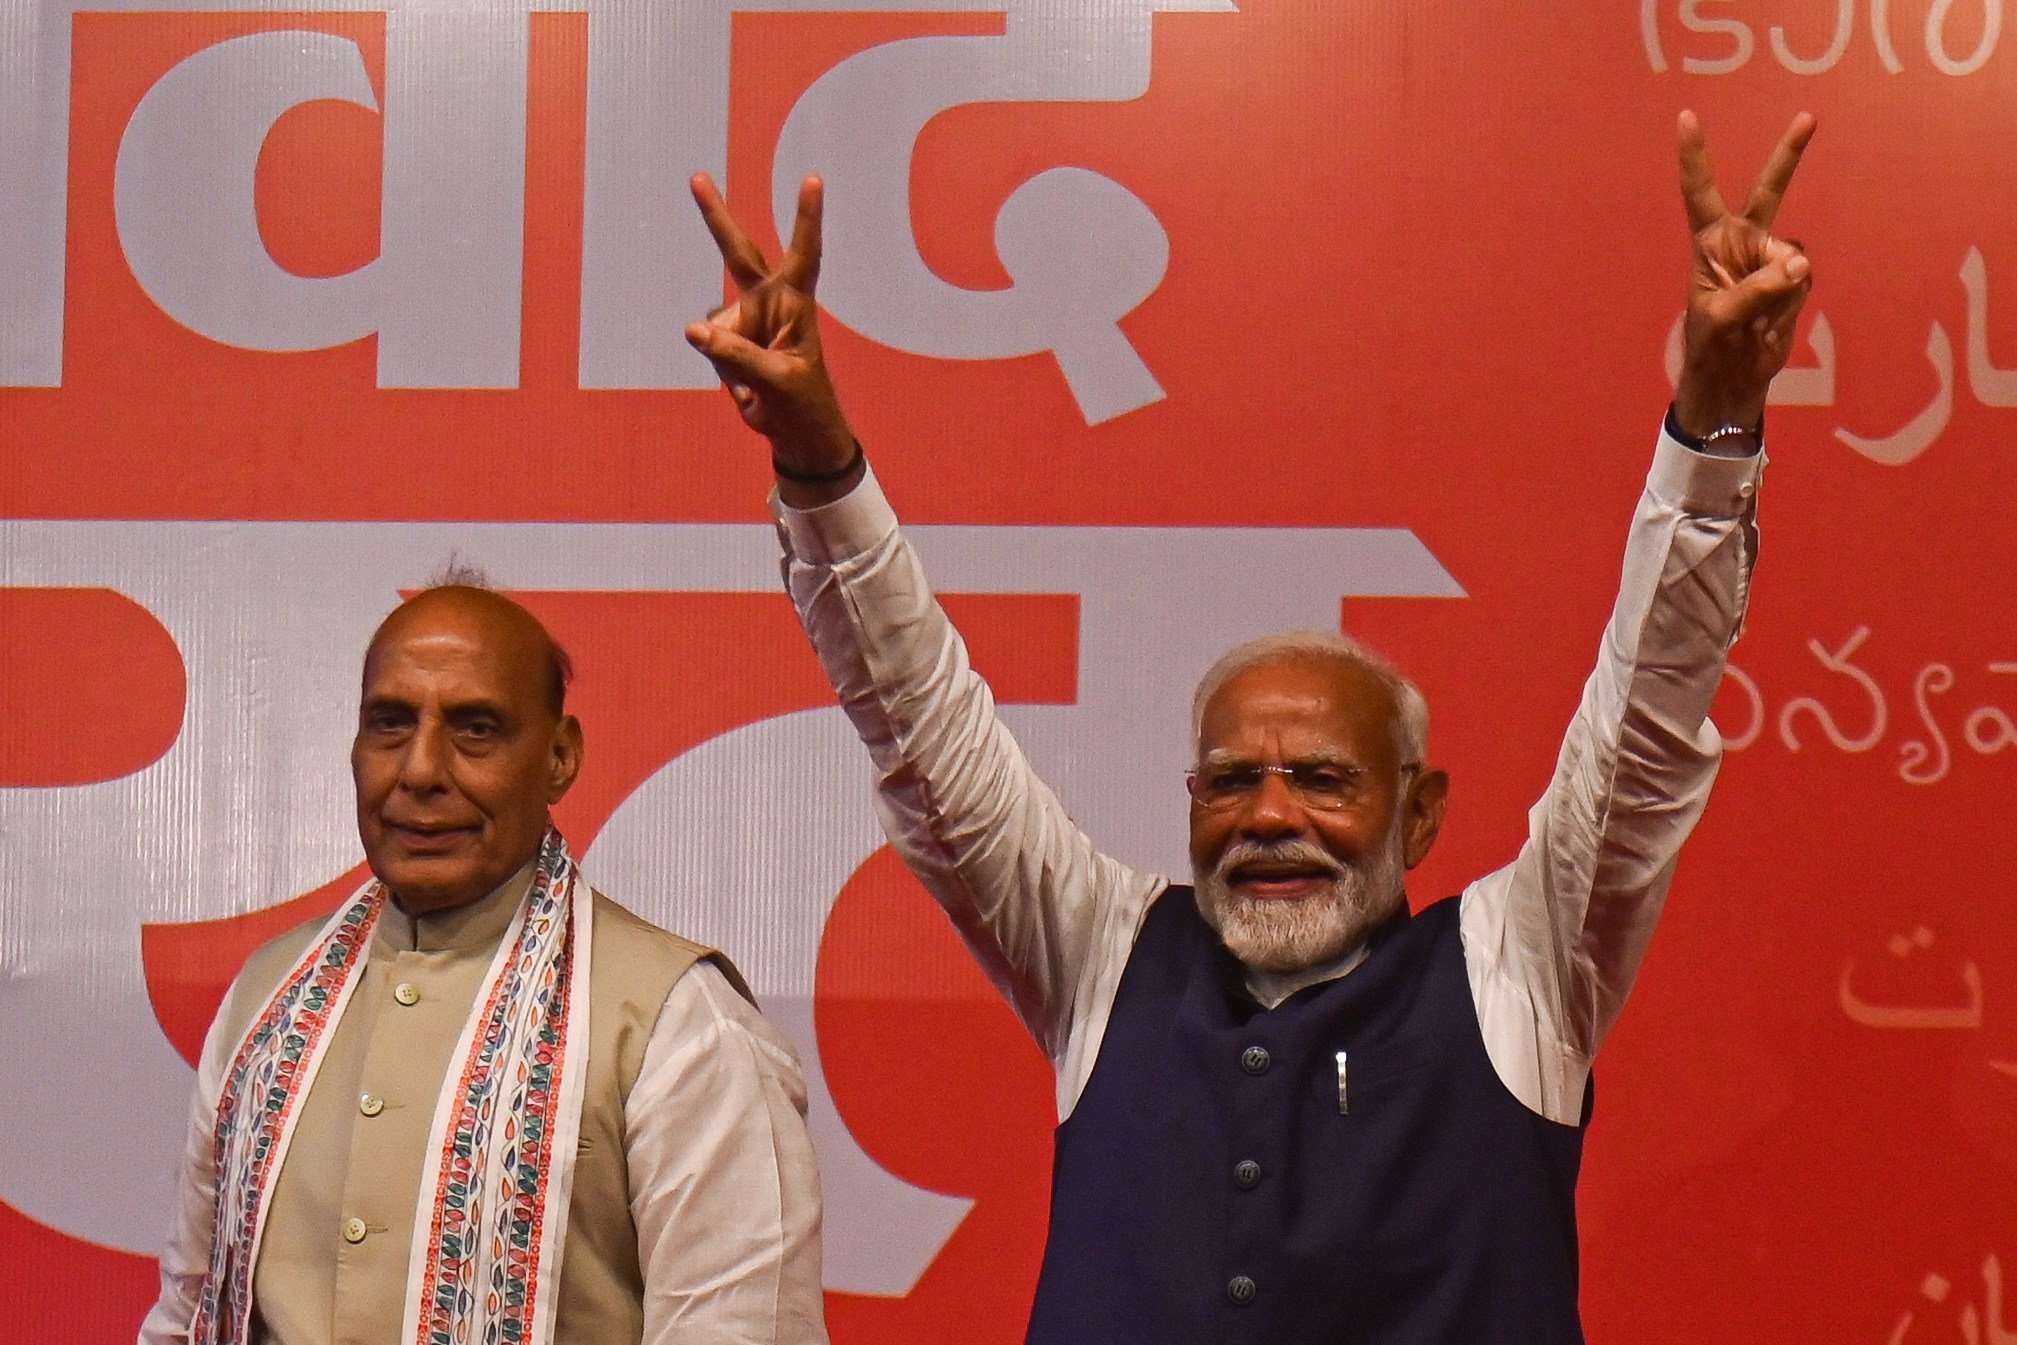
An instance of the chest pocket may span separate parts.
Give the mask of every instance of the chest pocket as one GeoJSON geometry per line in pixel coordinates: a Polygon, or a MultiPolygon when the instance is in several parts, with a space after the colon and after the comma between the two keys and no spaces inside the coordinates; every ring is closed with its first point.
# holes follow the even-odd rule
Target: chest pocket
{"type": "Polygon", "coordinates": [[[1313,1062],[1308,1082],[1309,1094],[1323,1110],[1347,1114],[1361,1113],[1387,1105],[1418,1090],[1424,1081],[1420,1076],[1436,1069],[1447,1046],[1429,1039],[1389,1039],[1357,1048],[1344,1045],[1313,1062]]]}

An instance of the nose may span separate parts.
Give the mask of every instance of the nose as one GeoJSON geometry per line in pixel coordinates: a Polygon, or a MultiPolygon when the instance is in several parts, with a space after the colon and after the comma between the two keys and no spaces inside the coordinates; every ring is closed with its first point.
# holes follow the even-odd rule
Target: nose
{"type": "Polygon", "coordinates": [[[410,793],[432,793],[445,787],[445,748],[440,727],[423,724],[408,739],[401,757],[398,782],[401,789],[410,793]]]}
{"type": "Polygon", "coordinates": [[[1238,825],[1243,834],[1260,837],[1273,837],[1300,833],[1306,827],[1307,817],[1302,804],[1290,786],[1287,777],[1276,771],[1263,772],[1257,791],[1241,812],[1238,825]]]}

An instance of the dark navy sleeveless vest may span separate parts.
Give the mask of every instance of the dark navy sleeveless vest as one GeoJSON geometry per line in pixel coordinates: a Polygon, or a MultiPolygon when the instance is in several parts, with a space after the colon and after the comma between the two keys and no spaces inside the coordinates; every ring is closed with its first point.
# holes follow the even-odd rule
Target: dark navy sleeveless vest
{"type": "Polygon", "coordinates": [[[1584,1131],[1536,1116],[1506,1090],[1487,1057],[1466,975],[1455,898],[1387,922],[1354,972],[1262,1011],[1244,988],[1241,967],[1200,917],[1190,888],[1172,887],[1152,907],[1125,969],[1093,1073],[1071,1116],[1057,1131],[1050,1234],[1029,1332],[1031,1345],[1182,1345],[1248,1341],[1270,1345],[1580,1345],[1574,1197],[1584,1131]]]}

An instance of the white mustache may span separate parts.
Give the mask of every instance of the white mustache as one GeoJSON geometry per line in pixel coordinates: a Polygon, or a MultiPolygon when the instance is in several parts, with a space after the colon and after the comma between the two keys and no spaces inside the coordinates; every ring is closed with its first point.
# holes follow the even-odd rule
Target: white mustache
{"type": "Polygon", "coordinates": [[[1329,878],[1338,879],[1348,877],[1350,870],[1343,863],[1313,842],[1302,839],[1287,839],[1273,842],[1249,840],[1237,841],[1221,854],[1213,869],[1214,877],[1226,882],[1235,868],[1242,864],[1267,862],[1309,864],[1321,868],[1329,878]]]}

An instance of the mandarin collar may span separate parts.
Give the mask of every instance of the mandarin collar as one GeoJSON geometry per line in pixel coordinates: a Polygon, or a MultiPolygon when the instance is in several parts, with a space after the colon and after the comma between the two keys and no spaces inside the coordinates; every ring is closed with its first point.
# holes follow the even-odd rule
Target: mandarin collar
{"type": "Polygon", "coordinates": [[[1273,1009],[1303,989],[1341,978],[1357,968],[1368,952],[1368,941],[1363,940],[1341,954],[1313,966],[1286,972],[1274,972],[1259,968],[1242,966],[1245,989],[1263,1009],[1273,1009]]]}
{"type": "Polygon", "coordinates": [[[395,900],[388,900],[376,937],[395,951],[450,952],[483,952],[495,949],[530,891],[536,875],[537,855],[498,887],[477,901],[416,916],[404,912],[395,900]]]}
{"type": "Polygon", "coordinates": [[[1412,914],[1404,892],[1399,908],[1374,928],[1366,938],[1332,958],[1313,966],[1288,972],[1272,972],[1239,964],[1245,989],[1263,1010],[1272,1010],[1303,990],[1340,979],[1357,969],[1373,947],[1410,919],[1412,914]]]}

